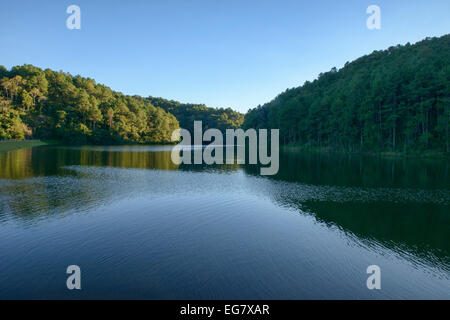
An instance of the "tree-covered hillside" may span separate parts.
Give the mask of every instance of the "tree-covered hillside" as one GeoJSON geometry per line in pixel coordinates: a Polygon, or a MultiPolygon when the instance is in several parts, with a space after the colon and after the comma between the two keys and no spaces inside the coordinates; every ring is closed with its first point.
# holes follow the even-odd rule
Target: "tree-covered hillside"
{"type": "Polygon", "coordinates": [[[25,138],[60,139],[74,143],[123,143],[127,142],[144,143],[150,142],[157,143],[170,142],[172,131],[178,127],[178,122],[174,116],[159,108],[155,107],[145,99],[137,96],[131,97],[114,91],[103,85],[97,84],[94,80],[61,72],[56,72],[49,69],[43,70],[31,65],[15,66],[9,71],[0,65],[0,139],[21,139],[25,138]]]}
{"type": "Polygon", "coordinates": [[[26,138],[59,139],[73,143],[100,143],[104,144],[123,143],[164,143],[171,142],[171,133],[180,126],[192,130],[194,120],[202,120],[204,128],[216,128],[223,129],[241,127],[245,116],[230,109],[221,109],[209,108],[204,105],[186,104],[160,98],[133,96],[124,95],[96,82],[92,79],[61,72],[56,72],[49,69],[43,70],[31,65],[15,66],[10,71],[0,65],[0,117],[0,139],[22,139],[26,138]]]}
{"type": "Polygon", "coordinates": [[[244,114],[235,111],[230,108],[209,108],[202,104],[184,104],[176,101],[159,98],[149,97],[148,101],[155,106],[162,108],[166,111],[174,115],[177,119],[179,121],[180,127],[189,130],[192,134],[193,130],[193,125],[194,121],[202,121],[204,130],[211,128],[216,128],[224,132],[229,128],[238,128],[242,126],[244,119],[244,114]]]}
{"type": "Polygon", "coordinates": [[[450,110],[450,34],[439,38],[429,38],[413,45],[395,46],[383,51],[376,51],[347,64],[339,71],[334,68],[330,71],[322,74],[312,82],[306,82],[303,86],[287,90],[265,105],[250,110],[245,117],[244,128],[280,128],[280,143],[310,146],[327,147],[344,150],[379,151],[409,151],[432,150],[450,152],[449,130],[450,110]]]}

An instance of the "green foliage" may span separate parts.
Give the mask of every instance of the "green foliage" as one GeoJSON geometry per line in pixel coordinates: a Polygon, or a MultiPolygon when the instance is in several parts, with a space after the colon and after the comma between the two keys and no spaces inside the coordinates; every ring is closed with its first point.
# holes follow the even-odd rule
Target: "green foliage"
{"type": "Polygon", "coordinates": [[[0,137],[7,140],[12,139],[25,139],[25,130],[24,125],[21,120],[17,111],[13,110],[4,111],[0,112],[0,137]]]}
{"type": "Polygon", "coordinates": [[[281,143],[350,150],[391,151],[407,151],[432,150],[450,152],[449,129],[450,103],[450,34],[439,38],[429,38],[414,45],[396,46],[383,51],[376,51],[347,64],[338,71],[334,68],[329,72],[322,74],[313,82],[306,82],[303,86],[287,90],[265,105],[252,109],[245,115],[244,128],[279,128],[281,143]]]}
{"type": "Polygon", "coordinates": [[[243,123],[244,115],[229,109],[220,109],[208,108],[204,105],[184,104],[159,98],[144,98],[137,96],[126,96],[96,82],[91,79],[62,72],[56,72],[49,69],[44,70],[30,65],[14,66],[10,71],[0,66],[0,109],[0,139],[20,139],[26,136],[43,139],[58,139],[73,143],[100,143],[104,144],[125,143],[170,143],[173,130],[179,128],[179,122],[183,128],[191,129],[195,120],[202,120],[205,128],[237,128],[243,123]]]}
{"type": "Polygon", "coordinates": [[[217,128],[223,132],[227,129],[232,129],[241,127],[244,120],[244,115],[229,108],[209,108],[202,104],[184,104],[176,101],[168,100],[161,98],[150,97],[146,99],[154,106],[159,107],[172,114],[177,118],[181,127],[188,130],[193,134],[193,127],[194,121],[202,121],[203,129],[205,130],[209,128],[217,128]]]}
{"type": "Polygon", "coordinates": [[[126,96],[100,84],[96,84],[94,80],[71,75],[63,72],[56,72],[49,69],[43,70],[30,65],[15,66],[9,71],[0,65],[0,139],[22,139],[26,136],[43,139],[58,139],[73,143],[166,143],[171,142],[171,132],[178,127],[178,121],[173,115],[160,108],[153,106],[146,98],[126,96]]]}

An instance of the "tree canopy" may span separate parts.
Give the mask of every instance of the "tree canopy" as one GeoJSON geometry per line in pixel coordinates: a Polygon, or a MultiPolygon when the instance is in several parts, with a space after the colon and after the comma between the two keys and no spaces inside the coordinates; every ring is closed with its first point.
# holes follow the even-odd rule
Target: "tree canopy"
{"type": "Polygon", "coordinates": [[[242,126],[244,119],[244,114],[235,111],[230,108],[212,108],[208,107],[203,104],[187,104],[161,98],[149,97],[148,101],[155,106],[162,108],[176,117],[179,122],[181,127],[188,130],[192,133],[194,121],[202,121],[204,130],[211,128],[217,128],[223,132],[227,129],[232,129],[239,128],[242,126]]]}
{"type": "Polygon", "coordinates": [[[172,131],[180,127],[193,131],[193,120],[202,120],[204,129],[215,128],[223,131],[228,128],[279,128],[281,143],[350,150],[387,151],[432,150],[450,152],[450,34],[439,38],[428,38],[413,45],[396,46],[361,57],[338,70],[334,68],[300,87],[287,90],[268,103],[249,110],[246,116],[229,108],[209,108],[202,104],[189,104],[153,97],[128,96],[97,83],[93,79],[76,76],[60,71],[44,70],[31,65],[16,66],[9,70],[0,65],[0,139],[23,139],[29,137],[44,139],[59,139],[74,143],[170,143],[172,131]]]}
{"type": "Polygon", "coordinates": [[[335,68],[325,73],[321,73],[317,79],[300,87],[286,90],[270,102],[250,110],[245,117],[244,128],[279,128],[281,143],[349,150],[390,151],[433,150],[450,152],[449,130],[450,108],[450,34],[439,38],[428,38],[413,45],[394,46],[382,51],[376,51],[347,64],[339,70],[335,68]]]}
{"type": "Polygon", "coordinates": [[[94,143],[98,144],[133,143],[170,143],[172,132],[180,126],[189,130],[193,128],[193,120],[203,120],[205,127],[222,129],[239,127],[243,123],[244,115],[229,109],[221,109],[209,108],[204,105],[186,104],[160,98],[133,96],[128,96],[97,83],[93,79],[76,76],[61,71],[56,72],[49,69],[43,70],[32,65],[14,66],[10,71],[0,65],[0,105],[0,139],[22,139],[26,138],[59,139],[71,143],[94,143]]]}

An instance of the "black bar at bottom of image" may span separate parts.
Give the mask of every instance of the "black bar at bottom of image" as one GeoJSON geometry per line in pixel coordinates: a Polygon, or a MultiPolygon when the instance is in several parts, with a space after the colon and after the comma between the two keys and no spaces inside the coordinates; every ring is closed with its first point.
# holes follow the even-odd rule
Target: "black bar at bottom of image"
{"type": "Polygon", "coordinates": [[[357,315],[363,316],[386,315],[386,311],[397,308],[404,314],[413,313],[419,309],[432,307],[434,311],[437,307],[448,308],[450,300],[436,301],[410,300],[406,301],[392,300],[377,300],[373,301],[365,300],[32,300],[10,301],[0,301],[0,308],[12,307],[17,315],[28,309],[21,306],[29,306],[34,312],[45,311],[50,307],[58,306],[70,311],[71,315],[79,314],[84,316],[86,310],[92,311],[110,312],[115,315],[126,312],[140,312],[150,319],[158,315],[157,319],[285,319],[289,316],[299,318],[304,317],[308,314],[316,316],[338,312],[353,312],[357,315]]]}

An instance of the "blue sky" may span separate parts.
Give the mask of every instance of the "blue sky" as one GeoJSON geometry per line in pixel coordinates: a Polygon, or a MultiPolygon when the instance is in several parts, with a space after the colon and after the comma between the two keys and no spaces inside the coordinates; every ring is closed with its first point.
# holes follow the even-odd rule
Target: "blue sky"
{"type": "Polygon", "coordinates": [[[285,89],[301,85],[307,80],[314,80],[319,73],[338,67],[363,55],[398,44],[413,43],[429,36],[440,36],[450,32],[450,0],[411,1],[399,0],[341,0],[306,1],[264,0],[152,0],[140,1],[60,0],[54,1],[16,0],[12,1],[0,0],[0,64],[8,68],[26,63],[89,77],[125,94],[153,95],[184,102],[203,103],[212,107],[229,107],[244,112],[248,109],[269,101],[285,89]],[[81,9],[81,30],[66,29],[66,7],[76,3],[81,9]],[[368,30],[366,8],[373,3],[381,8],[381,30],[368,30]]]}

